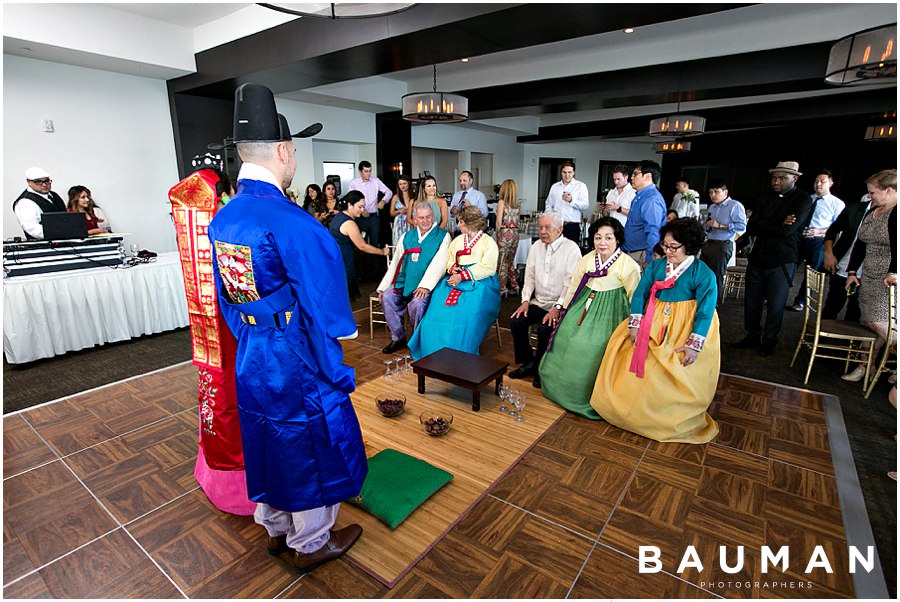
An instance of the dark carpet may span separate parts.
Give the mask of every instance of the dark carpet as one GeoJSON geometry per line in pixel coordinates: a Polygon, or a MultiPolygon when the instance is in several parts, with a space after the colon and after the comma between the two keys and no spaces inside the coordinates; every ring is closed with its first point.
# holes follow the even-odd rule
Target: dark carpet
{"type": "MultiPolygon", "coordinates": [[[[840,379],[843,363],[817,359],[807,386],[802,381],[808,354],[802,350],[795,367],[790,368],[789,363],[802,326],[803,313],[786,312],[780,343],[773,356],[762,358],[753,350],[732,349],[730,344],[744,337],[742,301],[729,299],[719,313],[722,345],[721,372],[832,394],[839,398],[877,547],[891,596],[896,597],[897,528],[897,484],[885,475],[897,467],[897,447],[894,436],[897,431],[896,410],[886,401],[890,386],[883,378],[868,400],[864,399],[860,383],[848,383],[840,379]]],[[[80,351],[23,365],[11,366],[4,361],[3,404],[4,414],[184,361],[190,360],[190,336],[188,328],[80,351]]],[[[360,283],[361,295],[350,304],[355,311],[368,307],[368,295],[378,282],[360,283]]],[[[508,326],[509,316],[519,304],[519,298],[505,298],[502,304],[499,320],[502,327],[508,326]]]]}

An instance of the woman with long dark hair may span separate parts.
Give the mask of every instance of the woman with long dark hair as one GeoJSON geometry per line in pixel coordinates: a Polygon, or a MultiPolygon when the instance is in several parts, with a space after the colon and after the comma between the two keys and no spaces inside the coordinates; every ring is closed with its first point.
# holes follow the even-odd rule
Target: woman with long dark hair
{"type": "Polygon", "coordinates": [[[354,249],[370,254],[388,256],[390,251],[387,246],[381,249],[365,242],[358,226],[354,220],[361,216],[365,206],[365,198],[362,192],[353,190],[338,200],[336,207],[337,213],[327,218],[324,224],[329,230],[337,242],[341,251],[347,278],[348,292],[352,300],[359,296],[360,292],[356,280],[354,256],[354,249]]]}
{"type": "Polygon", "coordinates": [[[85,186],[77,185],[70,188],[68,192],[68,203],[67,208],[69,212],[84,213],[86,218],[88,235],[99,234],[109,231],[107,219],[100,208],[96,206],[92,198],[91,191],[85,186]]]}
{"type": "Polygon", "coordinates": [[[412,204],[413,200],[411,196],[411,180],[409,176],[405,175],[400,175],[398,179],[397,188],[396,192],[390,204],[390,214],[392,218],[392,246],[396,247],[398,242],[403,235],[411,229],[412,222],[407,220],[407,213],[412,204]]]}

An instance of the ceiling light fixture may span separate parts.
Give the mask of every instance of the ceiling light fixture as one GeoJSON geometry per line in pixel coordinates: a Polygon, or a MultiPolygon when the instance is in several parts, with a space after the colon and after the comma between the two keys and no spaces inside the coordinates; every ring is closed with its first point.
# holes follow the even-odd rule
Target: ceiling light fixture
{"type": "Polygon", "coordinates": [[[394,14],[411,8],[416,3],[307,3],[258,3],[258,5],[276,11],[297,16],[335,19],[354,18],[364,18],[394,14]]]}
{"type": "Polygon", "coordinates": [[[433,67],[433,91],[406,94],[402,98],[402,118],[407,121],[418,123],[443,123],[448,124],[462,122],[468,120],[468,99],[461,95],[437,91],[436,80],[436,63],[433,67]]]}
{"type": "Polygon", "coordinates": [[[658,154],[670,153],[689,152],[691,149],[691,141],[674,140],[676,141],[664,142],[660,142],[655,145],[657,155],[658,154]]]}
{"type": "Polygon", "coordinates": [[[624,29],[623,32],[626,34],[630,34],[634,32],[634,29],[629,27],[629,28],[624,29]]]}
{"type": "Polygon", "coordinates": [[[896,80],[897,71],[896,24],[892,24],[866,30],[847,36],[835,42],[831,49],[826,70],[825,82],[840,86],[881,84],[896,80]]]}
{"type": "Polygon", "coordinates": [[[460,62],[464,63],[468,63],[469,62],[469,58],[462,58],[461,57],[460,62]]]}
{"type": "Polygon", "coordinates": [[[649,135],[653,137],[668,137],[672,136],[685,137],[700,135],[705,131],[705,118],[696,115],[680,114],[681,82],[681,75],[679,72],[676,110],[674,114],[662,117],[651,120],[649,128],[649,135]]]}
{"type": "Polygon", "coordinates": [[[864,135],[864,140],[869,141],[896,140],[897,139],[896,128],[896,123],[871,126],[868,127],[864,135]]]}

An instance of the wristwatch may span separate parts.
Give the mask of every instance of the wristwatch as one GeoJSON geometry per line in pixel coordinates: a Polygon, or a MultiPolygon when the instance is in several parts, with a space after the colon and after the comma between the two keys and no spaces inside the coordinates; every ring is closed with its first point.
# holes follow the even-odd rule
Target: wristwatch
{"type": "Polygon", "coordinates": [[[554,304],[553,308],[559,310],[560,312],[563,308],[562,304],[558,303],[554,304]]]}

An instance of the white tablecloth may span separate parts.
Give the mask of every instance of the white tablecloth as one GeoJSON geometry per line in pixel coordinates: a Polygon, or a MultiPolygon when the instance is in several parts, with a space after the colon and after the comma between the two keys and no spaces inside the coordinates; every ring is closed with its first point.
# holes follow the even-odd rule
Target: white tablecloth
{"type": "Polygon", "coordinates": [[[9,278],[3,281],[4,297],[4,319],[3,348],[8,362],[14,364],[27,362],[93,346],[184,327],[189,324],[181,267],[177,252],[160,254],[155,262],[124,269],[101,268],[9,278]]]}
{"type": "Polygon", "coordinates": [[[532,245],[532,240],[530,236],[524,235],[520,235],[520,239],[516,251],[514,263],[516,265],[525,265],[532,245]]]}

